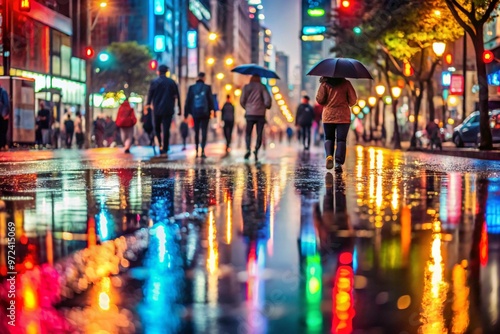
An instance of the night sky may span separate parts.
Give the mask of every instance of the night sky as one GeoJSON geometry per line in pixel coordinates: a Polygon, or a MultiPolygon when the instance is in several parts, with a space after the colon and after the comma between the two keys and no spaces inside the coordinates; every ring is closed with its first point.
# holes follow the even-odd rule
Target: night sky
{"type": "Polygon", "coordinates": [[[290,79],[293,80],[293,70],[295,66],[300,65],[300,42],[299,38],[300,28],[300,16],[301,0],[261,0],[264,7],[265,21],[265,26],[271,29],[273,34],[272,38],[272,42],[275,46],[277,51],[283,51],[290,56],[290,66],[289,71],[290,79]]]}

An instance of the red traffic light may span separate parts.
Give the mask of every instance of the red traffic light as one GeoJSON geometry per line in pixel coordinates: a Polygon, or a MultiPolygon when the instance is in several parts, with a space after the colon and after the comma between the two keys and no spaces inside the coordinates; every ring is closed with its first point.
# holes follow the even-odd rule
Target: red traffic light
{"type": "Polygon", "coordinates": [[[31,8],[31,0],[20,0],[19,9],[22,12],[30,12],[31,8]]]}
{"type": "Polygon", "coordinates": [[[349,8],[351,4],[352,3],[348,0],[344,0],[341,2],[341,6],[345,9],[349,8]]]}
{"type": "Polygon", "coordinates": [[[156,60],[151,60],[149,64],[150,69],[153,70],[157,70],[158,68],[158,61],[156,60]]]}
{"type": "Polygon", "coordinates": [[[483,62],[487,64],[493,62],[494,58],[494,56],[492,52],[488,50],[485,50],[483,53],[483,62]]]}
{"type": "Polygon", "coordinates": [[[446,54],[444,58],[445,62],[447,65],[451,65],[453,62],[453,55],[449,53],[447,54],[446,54]]]}
{"type": "Polygon", "coordinates": [[[409,62],[405,60],[403,64],[403,74],[407,77],[413,76],[414,74],[414,70],[409,62]]]}
{"type": "Polygon", "coordinates": [[[94,49],[91,47],[89,46],[85,48],[85,58],[88,59],[92,59],[94,57],[95,53],[94,49]]]}

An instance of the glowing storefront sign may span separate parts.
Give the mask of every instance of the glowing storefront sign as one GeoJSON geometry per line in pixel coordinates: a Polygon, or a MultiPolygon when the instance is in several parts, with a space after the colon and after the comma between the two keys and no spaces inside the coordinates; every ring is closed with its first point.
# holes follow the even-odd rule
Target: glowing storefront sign
{"type": "Polygon", "coordinates": [[[154,3],[154,11],[155,15],[163,15],[165,12],[165,1],[163,0],[155,0],[154,3]]]}
{"type": "Polygon", "coordinates": [[[163,35],[156,35],[154,38],[154,51],[157,52],[164,52],[166,49],[165,36],[163,35]]]}
{"type": "Polygon", "coordinates": [[[187,33],[187,48],[189,49],[193,49],[197,48],[197,31],[193,30],[189,30],[187,33]]]}
{"type": "Polygon", "coordinates": [[[211,14],[209,10],[198,0],[190,0],[189,3],[189,9],[198,20],[203,21],[209,21],[211,18],[211,14]]]}
{"type": "Polygon", "coordinates": [[[305,35],[317,35],[322,34],[326,32],[326,27],[324,26],[306,26],[302,28],[302,34],[305,35]]]}

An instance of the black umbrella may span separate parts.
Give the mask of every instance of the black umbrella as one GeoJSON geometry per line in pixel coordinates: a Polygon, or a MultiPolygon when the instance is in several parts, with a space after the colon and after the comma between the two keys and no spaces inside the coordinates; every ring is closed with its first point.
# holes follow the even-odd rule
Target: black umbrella
{"type": "Polygon", "coordinates": [[[367,68],[360,62],[358,60],[347,58],[329,58],[321,61],[312,68],[307,74],[313,76],[320,76],[338,78],[370,79],[374,80],[367,68]]]}
{"type": "Polygon", "coordinates": [[[234,72],[247,75],[257,75],[261,77],[267,78],[271,78],[280,79],[278,75],[275,72],[261,66],[253,64],[244,64],[246,65],[241,65],[236,67],[231,70],[231,72],[234,72]]]}

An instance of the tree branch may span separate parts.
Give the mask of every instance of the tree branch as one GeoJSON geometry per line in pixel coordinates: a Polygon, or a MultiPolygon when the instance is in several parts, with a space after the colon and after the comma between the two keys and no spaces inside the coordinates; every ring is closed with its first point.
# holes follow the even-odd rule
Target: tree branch
{"type": "MultiPolygon", "coordinates": [[[[471,37],[473,39],[477,38],[476,37],[476,32],[472,29],[470,25],[465,22],[460,16],[455,6],[456,3],[456,5],[462,7],[455,1],[457,0],[445,0],[445,1],[453,16],[459,24],[461,26],[462,26],[471,37]]],[[[468,15],[466,16],[470,19],[468,15]]]]}
{"type": "Polygon", "coordinates": [[[479,24],[483,25],[490,17],[493,11],[494,11],[498,4],[500,0],[492,0],[492,1],[486,11],[482,18],[479,20],[479,24]]]}
{"type": "MultiPolygon", "coordinates": [[[[466,16],[472,21],[470,22],[476,21],[475,18],[475,13],[473,10],[470,12],[465,9],[457,0],[445,0],[446,4],[447,2],[448,7],[453,7],[456,11],[456,7],[457,8],[466,16]]],[[[474,2],[473,5],[474,7],[474,2]]]]}

